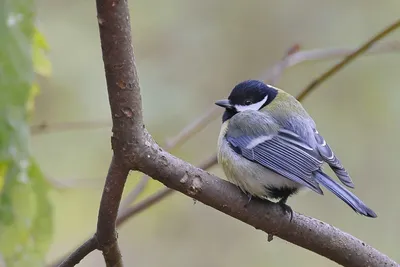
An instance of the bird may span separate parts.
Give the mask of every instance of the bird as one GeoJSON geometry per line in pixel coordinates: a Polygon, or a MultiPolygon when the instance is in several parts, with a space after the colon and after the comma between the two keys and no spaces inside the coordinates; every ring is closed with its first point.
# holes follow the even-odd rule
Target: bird
{"type": "Polygon", "coordinates": [[[353,182],[349,174],[331,148],[319,132],[314,121],[298,100],[287,92],[258,80],[245,80],[234,87],[227,99],[219,100],[214,103],[225,109],[222,118],[222,124],[218,140],[218,149],[217,158],[228,180],[240,188],[243,192],[249,196],[249,203],[252,198],[276,200],[286,213],[290,213],[290,222],[293,217],[293,209],[286,204],[288,198],[304,188],[308,188],[318,194],[323,195],[321,185],[338,197],[359,214],[373,218],[377,217],[376,213],[365,204],[354,194],[345,187],[354,188],[353,182]],[[322,170],[325,163],[331,168],[341,183],[333,179],[322,170]]]}

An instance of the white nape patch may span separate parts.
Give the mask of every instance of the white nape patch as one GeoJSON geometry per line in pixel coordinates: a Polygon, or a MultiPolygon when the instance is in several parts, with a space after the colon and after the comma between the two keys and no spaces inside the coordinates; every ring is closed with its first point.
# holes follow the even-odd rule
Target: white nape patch
{"type": "Polygon", "coordinates": [[[258,145],[266,141],[271,140],[274,136],[275,135],[270,135],[268,136],[261,136],[254,139],[246,146],[246,149],[252,149],[258,145]]]}
{"type": "Polygon", "coordinates": [[[250,105],[235,105],[237,112],[240,112],[248,110],[253,110],[258,111],[266,102],[268,98],[268,95],[266,95],[262,100],[256,103],[254,103],[250,105]]]}

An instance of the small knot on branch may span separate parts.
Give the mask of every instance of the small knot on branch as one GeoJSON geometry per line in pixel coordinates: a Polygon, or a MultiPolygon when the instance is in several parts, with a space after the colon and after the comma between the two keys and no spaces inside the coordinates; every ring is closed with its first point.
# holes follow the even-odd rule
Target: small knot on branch
{"type": "Polygon", "coordinates": [[[192,196],[194,196],[201,192],[202,188],[202,181],[200,177],[195,177],[192,181],[192,183],[188,189],[188,194],[192,196]]]}

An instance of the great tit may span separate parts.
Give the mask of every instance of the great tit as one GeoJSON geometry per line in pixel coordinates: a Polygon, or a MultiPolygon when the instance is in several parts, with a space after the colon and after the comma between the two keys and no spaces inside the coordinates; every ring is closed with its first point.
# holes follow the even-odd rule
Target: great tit
{"type": "Polygon", "coordinates": [[[290,214],[292,220],[293,211],[286,203],[288,197],[296,193],[300,188],[308,188],[319,194],[323,195],[320,185],[326,188],[346,203],[356,212],[368,217],[377,217],[376,213],[365,205],[357,196],[323,172],[322,167],[323,163],[327,163],[342,183],[347,187],[354,188],[354,185],[348,173],[316,128],[316,124],[303,107],[294,97],[282,90],[257,80],[248,80],[240,83],[235,86],[227,99],[218,101],[214,104],[225,108],[222,118],[222,126],[218,141],[218,159],[228,180],[235,184],[245,193],[249,196],[249,201],[254,197],[264,199],[279,199],[278,203],[290,214]]]}

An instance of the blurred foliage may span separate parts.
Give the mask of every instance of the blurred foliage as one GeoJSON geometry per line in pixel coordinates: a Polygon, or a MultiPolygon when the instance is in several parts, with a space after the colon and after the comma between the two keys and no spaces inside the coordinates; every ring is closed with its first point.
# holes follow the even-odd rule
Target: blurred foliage
{"type": "Polygon", "coordinates": [[[51,240],[52,226],[51,206],[48,197],[49,186],[35,161],[31,156],[28,117],[33,108],[34,97],[39,93],[38,85],[34,82],[35,72],[42,75],[49,75],[51,69],[49,61],[45,57],[42,50],[47,49],[43,36],[34,27],[34,2],[23,0],[2,0],[0,11],[0,35],[2,39],[0,43],[0,256],[7,266],[43,266],[44,256],[48,249],[51,240]]]}
{"type": "MultiPolygon", "coordinates": [[[[287,48],[298,42],[303,49],[333,47],[356,47],[398,18],[400,5],[398,0],[377,1],[371,0],[338,1],[298,0],[258,0],[246,1],[234,0],[206,1],[186,0],[130,0],[134,48],[141,86],[146,126],[161,145],[213,104],[215,100],[226,96],[234,85],[241,80],[258,77],[281,58],[287,48]]],[[[295,211],[321,219],[350,233],[400,261],[398,250],[400,211],[398,197],[398,160],[400,125],[398,117],[400,113],[399,66],[399,54],[393,53],[361,58],[327,81],[305,100],[304,105],[317,123],[319,129],[348,169],[356,185],[355,193],[379,214],[377,220],[369,220],[357,215],[338,199],[328,193],[323,196],[302,193],[288,201],[295,211]]],[[[338,266],[322,257],[278,239],[268,243],[264,234],[233,219],[179,194],[174,195],[131,220],[119,230],[119,239],[126,266],[161,266],[168,267],[193,266],[290,266],[338,266]]],[[[35,101],[34,124],[83,121],[107,121],[111,123],[96,16],[95,1],[38,0],[38,20],[51,48],[52,76],[39,81],[41,92],[35,101]]],[[[74,189],[51,191],[50,196],[54,207],[54,241],[47,256],[48,263],[54,261],[92,234],[96,224],[100,195],[111,157],[110,128],[93,130],[78,130],[36,135],[32,141],[32,150],[44,173],[57,180],[76,181],[74,189]],[[92,179],[97,186],[87,187],[78,180],[92,179]]],[[[217,119],[183,146],[171,152],[192,163],[198,163],[214,152],[221,119],[217,119]]],[[[307,84],[339,59],[325,61],[308,62],[286,70],[278,86],[295,95],[307,84]]],[[[79,266],[102,266],[103,260],[99,253],[91,253],[79,266]]],[[[126,192],[136,185],[140,175],[134,172],[128,178],[126,192]]],[[[151,181],[151,185],[141,197],[151,194],[161,186],[158,182],[151,181]]],[[[210,171],[223,178],[222,170],[217,166],[210,171]]],[[[400,36],[398,32],[389,37],[398,40],[400,36]]]]}

